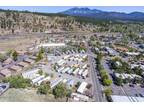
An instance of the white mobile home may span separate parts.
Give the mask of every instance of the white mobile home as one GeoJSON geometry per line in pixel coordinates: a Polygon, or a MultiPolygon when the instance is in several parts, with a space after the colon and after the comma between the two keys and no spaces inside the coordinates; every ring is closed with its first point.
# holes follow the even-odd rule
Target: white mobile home
{"type": "Polygon", "coordinates": [[[88,69],[86,70],[82,73],[83,78],[86,78],[88,75],[88,69]]]}
{"type": "Polygon", "coordinates": [[[80,69],[78,73],[78,75],[82,75],[82,74],[84,70],[82,69],[80,69]]]}
{"type": "Polygon", "coordinates": [[[65,68],[63,67],[62,67],[58,69],[57,72],[59,73],[65,68]]]}
{"type": "Polygon", "coordinates": [[[68,55],[64,56],[64,58],[65,60],[69,58],[70,56],[71,55],[68,55]]]}
{"type": "Polygon", "coordinates": [[[63,79],[61,77],[60,79],[56,79],[53,81],[52,81],[50,85],[51,85],[51,88],[53,88],[60,83],[63,79]]]}
{"type": "Polygon", "coordinates": [[[69,67],[65,68],[62,72],[61,70],[61,73],[65,73],[71,68],[69,67]]]}
{"type": "Polygon", "coordinates": [[[45,78],[43,78],[43,79],[38,81],[37,83],[39,86],[42,82],[47,81],[48,81],[52,78],[49,76],[45,78]]]}
{"type": "Polygon", "coordinates": [[[56,63],[59,64],[64,61],[63,60],[63,59],[61,59],[56,63]]]}
{"type": "Polygon", "coordinates": [[[33,85],[34,84],[43,79],[44,79],[44,75],[40,76],[32,80],[33,85]]]}
{"type": "Polygon", "coordinates": [[[65,84],[67,81],[67,79],[65,79],[61,82],[65,84]]]}
{"type": "Polygon", "coordinates": [[[61,60],[56,63],[60,66],[64,64],[65,62],[65,61],[61,59],[61,60]]]}
{"type": "Polygon", "coordinates": [[[84,60],[81,58],[79,58],[78,61],[81,62],[84,60]]]}
{"type": "Polygon", "coordinates": [[[27,71],[23,73],[22,74],[22,75],[24,78],[33,79],[36,75],[40,69],[32,69],[34,70],[27,71]]]}
{"type": "Polygon", "coordinates": [[[66,62],[64,61],[60,63],[59,62],[59,66],[61,66],[66,62]]]}
{"type": "Polygon", "coordinates": [[[74,70],[72,74],[75,75],[78,73],[79,69],[78,67],[75,71],[74,70]]]}
{"type": "Polygon", "coordinates": [[[86,64],[82,67],[83,69],[87,68],[87,64],[86,64]]]}
{"type": "Polygon", "coordinates": [[[73,79],[69,79],[67,82],[67,84],[69,87],[73,87],[75,82],[73,79]]]}
{"type": "Polygon", "coordinates": [[[87,55],[85,55],[81,58],[86,59],[87,57],[87,55]]]}
{"type": "Polygon", "coordinates": [[[67,73],[70,74],[73,72],[73,68],[70,69],[70,71],[69,69],[67,73]]]}

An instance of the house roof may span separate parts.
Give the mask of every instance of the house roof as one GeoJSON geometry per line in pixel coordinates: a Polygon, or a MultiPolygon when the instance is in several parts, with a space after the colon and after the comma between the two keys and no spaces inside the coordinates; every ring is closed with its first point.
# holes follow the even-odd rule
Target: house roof
{"type": "Polygon", "coordinates": [[[14,60],[11,58],[6,59],[3,63],[4,64],[9,64],[14,60]]]}
{"type": "Polygon", "coordinates": [[[23,61],[30,63],[34,63],[34,60],[28,58],[23,61]]]}
{"type": "Polygon", "coordinates": [[[16,71],[21,71],[22,69],[20,66],[14,65],[9,68],[10,69],[16,71]]]}
{"type": "Polygon", "coordinates": [[[29,65],[27,63],[23,62],[19,62],[18,65],[23,67],[27,67],[29,65]]]}
{"type": "Polygon", "coordinates": [[[8,69],[4,69],[0,71],[0,75],[1,74],[4,76],[10,76],[12,72],[8,69]]]}

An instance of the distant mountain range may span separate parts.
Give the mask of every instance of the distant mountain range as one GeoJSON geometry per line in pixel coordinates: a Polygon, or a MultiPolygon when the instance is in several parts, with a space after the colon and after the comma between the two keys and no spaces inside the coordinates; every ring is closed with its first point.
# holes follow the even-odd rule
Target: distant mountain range
{"type": "Polygon", "coordinates": [[[74,7],[76,8],[72,8],[62,12],[59,13],[64,14],[72,16],[79,16],[91,18],[105,20],[120,20],[135,21],[144,21],[144,13],[140,12],[125,13],[117,12],[110,12],[98,10],[96,9],[82,8],[74,7]]]}

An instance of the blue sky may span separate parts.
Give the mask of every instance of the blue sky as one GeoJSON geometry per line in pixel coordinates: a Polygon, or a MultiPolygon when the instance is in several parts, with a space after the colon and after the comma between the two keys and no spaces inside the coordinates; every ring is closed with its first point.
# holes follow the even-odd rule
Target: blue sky
{"type": "MultiPolygon", "coordinates": [[[[51,13],[55,13],[60,12],[71,8],[73,7],[67,6],[0,6],[0,9],[4,9],[19,10],[27,10],[35,12],[42,12],[51,13]]],[[[128,13],[136,11],[143,12],[144,12],[144,6],[94,6],[96,7],[92,6],[85,6],[91,9],[97,9],[105,11],[113,11],[120,12],[124,12],[128,13]]]]}

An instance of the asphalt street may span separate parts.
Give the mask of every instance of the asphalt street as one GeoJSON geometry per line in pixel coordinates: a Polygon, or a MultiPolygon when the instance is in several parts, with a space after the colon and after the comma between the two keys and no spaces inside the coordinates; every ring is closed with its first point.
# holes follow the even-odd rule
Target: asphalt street
{"type": "Polygon", "coordinates": [[[86,43],[88,56],[88,59],[90,67],[91,76],[93,83],[93,97],[96,102],[101,102],[105,101],[103,95],[102,91],[102,87],[99,81],[97,74],[98,73],[96,69],[96,66],[94,62],[94,57],[90,55],[93,55],[88,45],[88,43],[86,43]]]}

